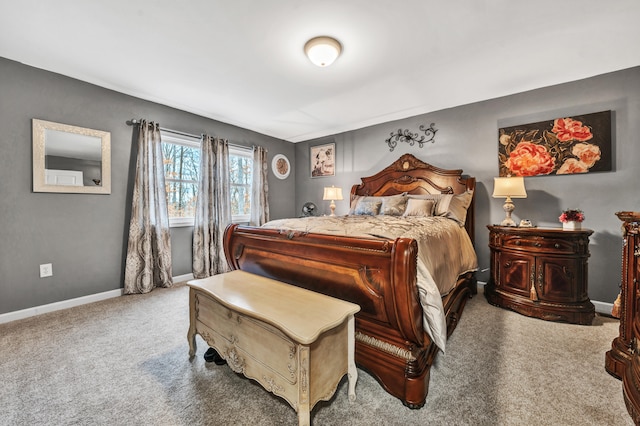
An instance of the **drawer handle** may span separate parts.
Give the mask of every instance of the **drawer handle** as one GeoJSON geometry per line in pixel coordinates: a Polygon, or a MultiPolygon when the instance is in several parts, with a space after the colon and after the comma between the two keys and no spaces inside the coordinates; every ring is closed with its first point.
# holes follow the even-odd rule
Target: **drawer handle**
{"type": "Polygon", "coordinates": [[[560,244],[559,243],[555,243],[554,246],[557,250],[558,249],[560,248],[560,244]]]}
{"type": "Polygon", "coordinates": [[[543,245],[539,242],[536,242],[534,245],[537,247],[541,247],[543,245]]]}
{"type": "Polygon", "coordinates": [[[515,244],[516,245],[520,245],[521,243],[519,240],[515,241],[514,245],[515,244]]]}

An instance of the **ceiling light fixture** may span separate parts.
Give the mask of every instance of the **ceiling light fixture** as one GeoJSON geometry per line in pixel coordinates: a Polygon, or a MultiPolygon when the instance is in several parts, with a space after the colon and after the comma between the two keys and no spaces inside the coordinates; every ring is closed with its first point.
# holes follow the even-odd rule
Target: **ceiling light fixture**
{"type": "Polygon", "coordinates": [[[304,48],[305,53],[313,64],[322,67],[326,67],[332,64],[338,57],[341,53],[342,49],[340,42],[333,38],[326,36],[321,36],[310,39],[305,45],[304,48]]]}

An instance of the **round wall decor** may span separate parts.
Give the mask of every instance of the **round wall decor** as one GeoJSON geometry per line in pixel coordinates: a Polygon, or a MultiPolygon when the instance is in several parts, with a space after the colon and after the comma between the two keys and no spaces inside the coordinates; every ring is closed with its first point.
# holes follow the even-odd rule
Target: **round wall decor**
{"type": "Polygon", "coordinates": [[[276,154],[272,160],[272,170],[275,176],[280,179],[285,179],[289,176],[291,168],[290,163],[288,159],[285,155],[281,154],[276,154]]]}

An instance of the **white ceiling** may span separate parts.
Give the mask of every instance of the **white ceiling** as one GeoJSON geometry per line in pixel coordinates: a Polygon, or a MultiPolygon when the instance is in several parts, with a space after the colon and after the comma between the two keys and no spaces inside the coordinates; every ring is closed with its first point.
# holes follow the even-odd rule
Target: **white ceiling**
{"type": "Polygon", "coordinates": [[[292,142],[307,140],[393,120],[588,77],[640,65],[640,1],[636,0],[247,0],[55,0],[0,0],[0,56],[292,142]],[[313,66],[303,54],[303,44],[317,35],[332,35],[343,44],[343,55],[329,68],[313,66]]]}

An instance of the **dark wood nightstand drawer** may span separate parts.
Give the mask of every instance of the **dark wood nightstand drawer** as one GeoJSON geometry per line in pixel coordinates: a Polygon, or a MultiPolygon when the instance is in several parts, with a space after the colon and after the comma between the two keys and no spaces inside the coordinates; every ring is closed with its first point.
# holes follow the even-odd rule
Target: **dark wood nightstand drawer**
{"type": "Polygon", "coordinates": [[[541,236],[534,237],[532,236],[525,237],[515,236],[505,236],[503,239],[503,247],[513,249],[522,249],[528,251],[538,249],[548,253],[572,253],[576,252],[575,244],[571,241],[554,238],[549,238],[541,236]]]}

